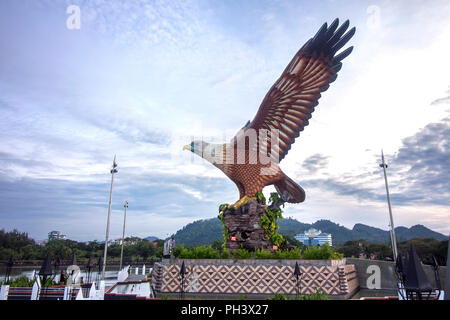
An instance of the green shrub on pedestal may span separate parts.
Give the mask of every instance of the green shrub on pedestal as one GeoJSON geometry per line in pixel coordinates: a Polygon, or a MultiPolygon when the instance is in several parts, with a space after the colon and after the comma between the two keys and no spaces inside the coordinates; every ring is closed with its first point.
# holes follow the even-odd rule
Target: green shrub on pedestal
{"type": "Polygon", "coordinates": [[[302,254],[300,249],[298,248],[292,248],[294,249],[279,250],[275,251],[275,255],[277,258],[278,259],[300,259],[302,258],[302,254]]]}
{"type": "Polygon", "coordinates": [[[226,248],[224,248],[221,253],[221,259],[229,259],[231,255],[230,251],[226,248]]]}
{"type": "Polygon", "coordinates": [[[236,259],[250,259],[253,257],[253,253],[245,249],[241,248],[240,248],[233,251],[233,257],[236,259]]]}
{"type": "Polygon", "coordinates": [[[228,249],[224,249],[220,251],[216,249],[211,246],[198,246],[191,248],[185,248],[184,245],[177,245],[173,251],[173,255],[177,258],[182,259],[226,259],[230,258],[230,253],[228,249]]]}
{"type": "Polygon", "coordinates": [[[274,259],[275,257],[275,256],[272,252],[258,249],[256,249],[255,252],[255,259],[274,259]]]}
{"type": "Polygon", "coordinates": [[[299,248],[287,249],[279,249],[274,252],[256,249],[254,253],[243,248],[233,250],[233,256],[227,248],[220,250],[216,249],[211,246],[198,246],[191,248],[185,248],[184,245],[177,245],[174,250],[173,253],[176,258],[185,259],[227,259],[231,258],[238,259],[288,259],[323,260],[339,260],[343,258],[343,254],[337,252],[327,244],[325,244],[319,247],[315,246],[307,247],[303,254],[299,248]]]}
{"type": "Polygon", "coordinates": [[[283,250],[279,249],[274,252],[257,249],[255,251],[255,259],[301,259],[302,257],[301,251],[298,247],[293,249],[287,249],[283,250]]]}
{"type": "MultiPolygon", "coordinates": [[[[279,207],[272,206],[277,203],[279,199],[279,194],[275,192],[271,194],[269,200],[270,204],[266,209],[266,215],[261,215],[259,225],[264,229],[267,239],[270,240],[273,245],[278,246],[282,244],[284,240],[281,234],[278,233],[279,227],[277,220],[279,219],[283,219],[282,215],[282,211],[279,207]]],[[[266,200],[262,192],[257,192],[256,196],[260,204],[266,204],[266,200]]]]}
{"type": "Polygon", "coordinates": [[[218,217],[222,224],[223,234],[223,236],[224,240],[222,245],[224,250],[226,250],[226,247],[227,241],[229,237],[229,233],[228,229],[225,224],[224,218],[224,214],[227,208],[228,208],[228,204],[221,204],[219,207],[219,213],[218,217]]]}
{"type": "Polygon", "coordinates": [[[343,258],[343,254],[336,252],[334,248],[332,248],[327,242],[319,247],[315,246],[308,246],[303,253],[303,259],[308,260],[339,260],[343,258]]]}

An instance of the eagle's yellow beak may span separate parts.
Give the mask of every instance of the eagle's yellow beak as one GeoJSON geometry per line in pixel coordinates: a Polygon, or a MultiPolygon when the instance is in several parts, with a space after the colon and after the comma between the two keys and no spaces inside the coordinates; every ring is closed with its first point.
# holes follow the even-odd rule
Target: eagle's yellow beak
{"type": "Polygon", "coordinates": [[[187,150],[191,151],[191,149],[190,145],[185,145],[184,147],[183,145],[183,150],[187,150]]]}

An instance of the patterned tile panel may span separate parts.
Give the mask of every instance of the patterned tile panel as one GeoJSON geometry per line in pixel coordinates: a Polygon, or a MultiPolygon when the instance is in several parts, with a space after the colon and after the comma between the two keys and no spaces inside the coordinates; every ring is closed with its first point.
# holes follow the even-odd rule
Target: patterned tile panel
{"type": "MultiPolygon", "coordinates": [[[[233,294],[248,293],[273,294],[277,293],[296,294],[297,284],[294,274],[294,267],[281,265],[212,265],[187,265],[184,283],[184,291],[194,293],[229,293],[233,294]]],[[[303,266],[299,267],[303,274],[298,284],[300,294],[315,293],[317,289],[332,295],[349,293],[348,276],[351,281],[351,289],[358,285],[357,280],[353,275],[355,270],[354,266],[303,266]]],[[[180,265],[173,264],[171,265],[161,265],[157,267],[158,272],[154,276],[153,283],[160,292],[175,293],[181,291],[180,265]]]]}

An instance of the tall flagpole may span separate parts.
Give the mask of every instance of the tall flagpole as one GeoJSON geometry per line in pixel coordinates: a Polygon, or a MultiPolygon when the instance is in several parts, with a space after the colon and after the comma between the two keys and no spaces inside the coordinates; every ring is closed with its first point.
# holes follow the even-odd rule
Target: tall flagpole
{"type": "Polygon", "coordinates": [[[125,201],[124,208],[124,218],[123,227],[122,244],[121,249],[120,264],[120,268],[118,269],[122,270],[123,254],[125,232],[126,220],[126,214],[128,206],[128,201],[125,201]]]}
{"type": "Polygon", "coordinates": [[[113,186],[114,180],[114,174],[118,172],[117,167],[116,160],[116,156],[114,156],[113,164],[112,167],[111,172],[110,170],[112,176],[111,181],[110,193],[109,202],[108,212],[107,223],[106,233],[104,251],[103,263],[102,274],[102,278],[104,281],[105,277],[105,274],[107,258],[108,238],[109,238],[110,222],[111,211],[112,199],[113,186]]]}
{"type": "Polygon", "coordinates": [[[394,260],[395,262],[397,259],[398,254],[397,247],[397,243],[396,239],[395,230],[393,219],[389,190],[387,176],[386,169],[388,166],[385,162],[384,155],[382,149],[381,155],[382,159],[382,163],[379,166],[383,168],[385,183],[389,211],[390,219],[390,225],[391,229],[390,231],[391,239],[391,243],[393,252],[394,260]]]}

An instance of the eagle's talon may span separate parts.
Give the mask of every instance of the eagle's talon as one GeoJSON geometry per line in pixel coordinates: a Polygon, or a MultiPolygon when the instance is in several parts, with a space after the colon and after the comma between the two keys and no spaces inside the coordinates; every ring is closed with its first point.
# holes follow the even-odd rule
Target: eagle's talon
{"type": "Polygon", "coordinates": [[[235,210],[251,201],[257,200],[257,198],[255,197],[249,197],[245,195],[245,196],[240,199],[235,203],[231,205],[228,206],[228,208],[233,208],[235,210]]]}

